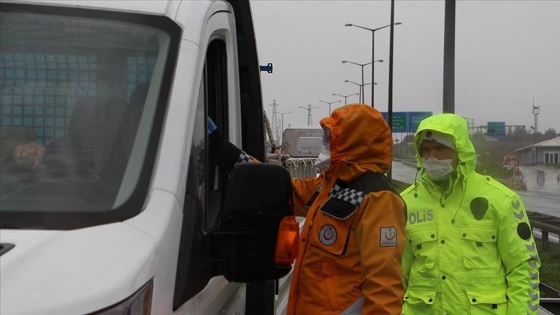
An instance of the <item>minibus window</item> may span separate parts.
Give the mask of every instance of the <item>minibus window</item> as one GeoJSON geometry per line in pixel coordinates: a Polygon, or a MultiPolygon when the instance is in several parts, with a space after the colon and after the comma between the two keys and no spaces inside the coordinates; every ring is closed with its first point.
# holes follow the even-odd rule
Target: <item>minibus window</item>
{"type": "Polygon", "coordinates": [[[13,9],[11,4],[2,4],[0,34],[1,136],[1,175],[0,200],[3,226],[22,228],[28,224],[34,228],[86,226],[116,219],[132,212],[121,208],[129,205],[132,197],[140,199],[136,191],[149,155],[148,147],[154,130],[158,103],[163,94],[161,88],[167,68],[172,36],[164,30],[134,22],[133,16],[125,14],[120,18],[96,11],[67,9],[53,10],[26,5],[13,9]],[[55,223],[66,215],[66,223],[55,223]],[[40,215],[42,220],[33,219],[40,215]],[[116,216],[113,211],[122,213],[116,216]]]}

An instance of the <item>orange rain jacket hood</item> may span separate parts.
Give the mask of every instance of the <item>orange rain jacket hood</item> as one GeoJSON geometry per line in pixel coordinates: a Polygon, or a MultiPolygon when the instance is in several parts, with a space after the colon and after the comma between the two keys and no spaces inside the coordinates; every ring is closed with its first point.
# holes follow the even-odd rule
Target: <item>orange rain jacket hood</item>
{"type": "Polygon", "coordinates": [[[394,192],[385,176],[392,162],[392,137],[389,127],[380,113],[371,107],[363,104],[352,104],[335,110],[330,117],[321,120],[322,127],[330,129],[330,143],[331,163],[329,169],[316,178],[293,179],[295,215],[307,215],[301,235],[299,253],[294,269],[287,314],[355,314],[400,314],[403,294],[401,260],[405,239],[405,205],[401,198],[394,192]]]}
{"type": "Polygon", "coordinates": [[[331,159],[331,164],[330,173],[336,169],[336,165],[347,161],[351,161],[360,165],[360,167],[374,172],[385,173],[389,170],[392,162],[392,141],[391,132],[386,122],[380,113],[374,109],[366,105],[353,104],[335,110],[330,117],[322,119],[320,123],[323,128],[329,128],[331,135],[330,145],[331,159]]]}

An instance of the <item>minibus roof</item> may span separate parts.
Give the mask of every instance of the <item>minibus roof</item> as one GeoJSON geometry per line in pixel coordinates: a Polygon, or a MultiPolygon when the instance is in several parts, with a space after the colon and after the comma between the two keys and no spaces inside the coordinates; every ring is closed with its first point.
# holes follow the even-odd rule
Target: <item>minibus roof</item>
{"type": "MultiPolygon", "coordinates": [[[[169,16],[169,12],[175,12],[181,1],[171,0],[153,0],[131,1],[99,0],[6,0],[8,1],[3,0],[0,2],[25,3],[29,4],[46,5],[46,6],[53,5],[67,7],[76,7],[98,9],[114,11],[124,11],[169,16]]],[[[210,0],[198,0],[195,2],[205,2],[210,3],[214,1],[210,0]]],[[[191,1],[186,1],[187,4],[191,1]]]]}

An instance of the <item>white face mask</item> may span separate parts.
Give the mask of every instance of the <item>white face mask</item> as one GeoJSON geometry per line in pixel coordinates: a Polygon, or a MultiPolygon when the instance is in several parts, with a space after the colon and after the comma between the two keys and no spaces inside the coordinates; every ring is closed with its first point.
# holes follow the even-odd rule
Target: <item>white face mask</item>
{"type": "Polygon", "coordinates": [[[325,171],[329,168],[331,164],[330,149],[330,131],[328,128],[324,128],[323,144],[319,155],[315,163],[315,167],[316,167],[321,170],[325,171]]]}
{"type": "Polygon", "coordinates": [[[329,145],[323,145],[319,155],[315,163],[315,167],[325,171],[330,167],[331,162],[329,145]]]}
{"type": "Polygon", "coordinates": [[[439,160],[433,157],[428,158],[430,159],[423,159],[423,167],[429,178],[435,181],[439,181],[447,179],[451,173],[455,171],[455,169],[453,166],[453,159],[449,159],[439,160]]]}

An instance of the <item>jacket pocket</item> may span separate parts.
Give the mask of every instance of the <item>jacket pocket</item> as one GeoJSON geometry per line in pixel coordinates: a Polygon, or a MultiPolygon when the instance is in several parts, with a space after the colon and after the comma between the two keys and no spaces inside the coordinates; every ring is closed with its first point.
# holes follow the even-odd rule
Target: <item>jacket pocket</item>
{"type": "Polygon", "coordinates": [[[319,212],[315,218],[313,224],[309,237],[309,242],[311,246],[318,248],[328,253],[339,256],[343,255],[346,250],[351,227],[352,217],[344,220],[335,218],[320,212],[319,212]]]}
{"type": "Polygon", "coordinates": [[[501,263],[497,248],[497,230],[491,228],[471,227],[466,228],[462,228],[460,232],[461,233],[463,257],[464,266],[468,269],[491,268],[499,268],[501,263]]]}
{"type": "Polygon", "coordinates": [[[471,311],[470,315],[486,315],[490,314],[494,315],[499,314],[497,315],[507,314],[507,306],[506,289],[494,289],[492,290],[467,290],[466,292],[470,303],[471,311]]]}
{"type": "Polygon", "coordinates": [[[403,302],[402,315],[417,315],[415,314],[429,315],[436,314],[434,307],[433,307],[436,295],[435,290],[424,290],[408,289],[404,296],[403,302]]]}
{"type": "Polygon", "coordinates": [[[438,237],[436,229],[425,229],[423,230],[417,230],[409,231],[408,236],[408,241],[410,244],[415,257],[413,266],[411,267],[417,270],[426,270],[433,269],[435,264],[437,253],[437,241],[438,237]]]}

